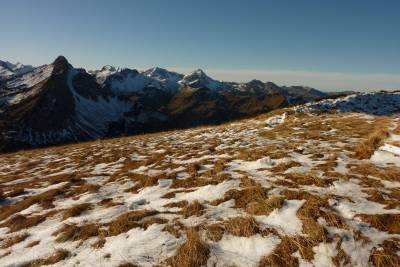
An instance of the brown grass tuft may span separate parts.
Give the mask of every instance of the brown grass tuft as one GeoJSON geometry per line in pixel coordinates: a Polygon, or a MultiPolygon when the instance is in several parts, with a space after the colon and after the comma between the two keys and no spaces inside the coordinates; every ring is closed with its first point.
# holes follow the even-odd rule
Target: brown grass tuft
{"type": "Polygon", "coordinates": [[[62,249],[58,249],[50,256],[44,259],[41,259],[35,260],[26,265],[26,267],[36,267],[44,265],[51,265],[63,260],[69,257],[70,253],[69,251],[62,249]]]}
{"type": "Polygon", "coordinates": [[[63,216],[62,214],[63,220],[64,220],[70,217],[75,217],[80,215],[93,207],[93,205],[89,203],[81,203],[83,204],[78,204],[70,208],[63,211],[63,216]]]}
{"type": "Polygon", "coordinates": [[[99,225],[93,224],[89,224],[81,226],[65,224],[61,229],[53,233],[53,235],[58,236],[56,239],[57,242],[65,242],[70,240],[74,241],[79,240],[86,240],[92,237],[97,236],[100,234],[99,225]]]}
{"type": "Polygon", "coordinates": [[[208,239],[216,242],[217,241],[221,240],[225,231],[225,228],[223,224],[221,223],[213,223],[215,224],[208,225],[204,227],[206,231],[206,235],[208,239]]]}
{"type": "Polygon", "coordinates": [[[400,240],[398,239],[388,239],[390,240],[386,240],[381,244],[380,248],[374,248],[371,253],[369,261],[375,266],[378,267],[396,267],[400,266],[400,256],[396,252],[400,251],[400,240]]]}
{"type": "Polygon", "coordinates": [[[377,148],[379,148],[383,143],[385,139],[389,136],[389,133],[386,126],[385,128],[380,128],[375,130],[368,136],[366,140],[365,140],[359,144],[354,148],[354,157],[358,159],[366,159],[370,158],[377,148]]]}
{"type": "Polygon", "coordinates": [[[36,241],[33,241],[26,245],[26,247],[33,247],[39,244],[41,242],[38,240],[34,240],[36,241]]]}
{"type": "Polygon", "coordinates": [[[11,191],[6,194],[5,193],[5,197],[14,197],[22,195],[26,193],[24,188],[16,188],[15,190],[11,191]]]}
{"type": "Polygon", "coordinates": [[[331,180],[326,178],[321,178],[316,175],[317,174],[311,173],[287,173],[289,174],[285,174],[285,178],[290,180],[299,185],[315,185],[321,187],[327,186],[330,184],[331,180]]]}
{"type": "Polygon", "coordinates": [[[10,230],[10,232],[14,232],[34,226],[38,225],[39,224],[45,220],[48,214],[32,216],[28,217],[19,214],[12,217],[8,220],[2,224],[1,223],[0,227],[8,227],[10,230]]]}
{"type": "Polygon", "coordinates": [[[349,227],[345,222],[343,218],[336,214],[332,212],[325,212],[325,211],[321,213],[322,217],[324,218],[328,225],[333,227],[345,229],[349,229],[349,227]]]}
{"type": "Polygon", "coordinates": [[[228,232],[233,235],[237,236],[248,237],[262,232],[258,226],[257,222],[255,220],[252,216],[248,216],[246,217],[239,217],[231,218],[225,221],[224,224],[227,231],[228,232]]]}
{"type": "Polygon", "coordinates": [[[371,225],[375,228],[381,231],[387,232],[391,234],[400,234],[400,214],[376,214],[372,215],[366,214],[361,214],[356,216],[362,219],[361,220],[371,225]]]}
{"type": "Polygon", "coordinates": [[[190,204],[186,206],[185,205],[179,213],[180,214],[184,216],[186,218],[193,216],[197,216],[198,217],[204,214],[205,213],[205,209],[204,207],[199,201],[195,200],[190,204]]]}
{"type": "Polygon", "coordinates": [[[219,200],[217,200],[211,203],[213,205],[217,205],[228,200],[233,199],[235,200],[235,208],[240,208],[245,209],[249,203],[254,202],[262,201],[268,198],[268,189],[258,185],[254,186],[251,186],[240,189],[242,190],[233,189],[226,192],[223,198],[219,200]]]}
{"type": "Polygon", "coordinates": [[[24,233],[24,234],[17,235],[6,239],[4,240],[2,240],[2,242],[0,246],[0,249],[5,249],[10,247],[25,240],[29,235],[28,233],[24,233]]]}
{"type": "Polygon", "coordinates": [[[137,265],[132,263],[124,262],[120,264],[116,267],[140,267],[137,265]]]}
{"type": "Polygon", "coordinates": [[[110,236],[114,236],[128,231],[133,228],[139,227],[143,227],[143,225],[139,223],[139,221],[148,216],[150,216],[158,214],[158,212],[154,210],[136,210],[121,215],[112,221],[108,224],[109,228],[107,234],[110,236]]]}
{"type": "Polygon", "coordinates": [[[69,187],[69,183],[61,188],[49,190],[34,196],[30,196],[12,205],[0,207],[0,221],[1,221],[16,213],[21,211],[29,207],[34,204],[40,204],[44,209],[48,209],[54,207],[52,203],[55,197],[64,194],[64,191],[69,187]]]}
{"type": "Polygon", "coordinates": [[[167,231],[168,232],[172,235],[177,238],[180,238],[181,236],[181,231],[185,229],[185,226],[178,220],[174,220],[172,224],[170,224],[166,225],[163,229],[163,231],[167,231]]]}
{"type": "Polygon", "coordinates": [[[298,266],[299,263],[297,258],[291,255],[298,250],[298,242],[294,242],[296,237],[283,236],[281,239],[281,243],[277,246],[271,254],[267,256],[262,258],[258,265],[260,267],[271,267],[292,266],[298,266]]]}
{"type": "Polygon", "coordinates": [[[200,170],[201,166],[199,163],[191,163],[187,168],[187,172],[192,176],[197,177],[198,175],[198,171],[200,170]]]}
{"type": "Polygon", "coordinates": [[[189,267],[204,266],[208,259],[210,251],[208,244],[203,241],[200,237],[199,233],[194,229],[192,228],[187,231],[187,238],[185,242],[178,248],[176,255],[171,258],[167,260],[167,263],[173,267],[189,267]]]}
{"type": "Polygon", "coordinates": [[[283,206],[285,198],[282,196],[276,195],[272,195],[274,196],[271,196],[267,199],[262,199],[255,201],[249,203],[246,208],[246,212],[247,212],[254,215],[266,215],[270,214],[273,210],[281,208],[283,206]]]}
{"type": "Polygon", "coordinates": [[[70,191],[68,192],[66,196],[69,197],[77,197],[85,193],[97,193],[100,187],[99,185],[98,185],[86,183],[74,188],[70,191]]]}

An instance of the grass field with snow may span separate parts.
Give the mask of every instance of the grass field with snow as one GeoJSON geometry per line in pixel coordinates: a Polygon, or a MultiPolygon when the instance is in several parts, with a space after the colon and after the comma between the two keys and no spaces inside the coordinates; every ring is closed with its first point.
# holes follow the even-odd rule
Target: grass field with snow
{"type": "Polygon", "coordinates": [[[248,119],[221,125],[100,141],[13,153],[0,155],[0,266],[127,266],[385,266],[400,266],[400,118],[393,116],[376,116],[354,113],[328,113],[296,112],[286,109],[248,119]]]}

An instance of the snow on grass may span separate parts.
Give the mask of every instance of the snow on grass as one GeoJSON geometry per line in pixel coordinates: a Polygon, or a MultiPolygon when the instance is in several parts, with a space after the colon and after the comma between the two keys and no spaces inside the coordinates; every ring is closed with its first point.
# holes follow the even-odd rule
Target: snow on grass
{"type": "Polygon", "coordinates": [[[296,215],[298,210],[305,202],[305,200],[287,200],[281,209],[276,209],[267,216],[256,216],[256,220],[265,228],[270,227],[277,229],[279,233],[288,235],[292,235],[301,233],[302,229],[302,223],[300,219],[296,215]]]}
{"type": "MultiPolygon", "coordinates": [[[[115,236],[106,238],[106,242],[103,248],[97,250],[91,247],[87,247],[78,252],[73,261],[77,264],[83,266],[90,266],[95,262],[97,266],[116,266],[124,262],[130,262],[140,266],[154,266],[155,263],[160,263],[167,258],[173,255],[180,241],[167,232],[162,231],[163,225],[155,224],[150,226],[146,230],[139,228],[134,228],[125,233],[115,236]]],[[[59,267],[66,264],[62,262],[59,262],[59,267]]]]}
{"type": "Polygon", "coordinates": [[[321,243],[317,246],[313,248],[314,254],[315,252],[314,259],[312,262],[313,263],[315,267],[334,267],[336,266],[333,262],[331,258],[336,256],[337,254],[336,246],[336,242],[332,243],[321,243]]]}
{"type": "MultiPolygon", "coordinates": [[[[348,254],[352,266],[368,266],[371,252],[389,238],[399,238],[400,233],[385,232],[364,221],[360,214],[371,216],[384,214],[395,215],[400,213],[400,206],[396,197],[400,184],[395,177],[400,166],[398,160],[398,136],[392,134],[370,159],[358,160],[352,158],[352,147],[362,141],[362,136],[340,128],[342,124],[354,127],[354,120],[362,121],[362,127],[374,129],[375,117],[353,114],[346,116],[333,114],[306,116],[296,113],[292,115],[282,114],[268,119],[269,128],[282,124],[284,133],[276,132],[277,138],[273,140],[259,136],[260,130],[265,132],[265,117],[237,122],[215,127],[201,127],[193,129],[94,142],[64,148],[53,148],[0,155],[0,188],[4,196],[0,201],[0,215],[15,207],[15,212],[0,222],[0,240],[28,233],[26,240],[1,249],[5,241],[0,241],[0,266],[17,266],[48,257],[58,249],[71,251],[68,257],[57,262],[55,266],[117,266],[125,262],[142,266],[166,265],[167,259],[175,255],[186,239],[188,228],[195,227],[201,238],[209,247],[208,266],[257,266],[261,258],[286,252],[279,246],[288,238],[312,238],[305,222],[312,220],[327,233],[327,240],[314,242],[308,249],[313,255],[310,260],[300,259],[302,253],[290,251],[290,255],[298,258],[300,266],[332,266],[332,260],[339,252],[348,254]],[[64,224],[80,226],[93,225],[101,232],[82,240],[59,242],[54,232],[62,228],[64,224]],[[249,213],[250,204],[263,204],[265,199],[273,195],[287,196],[282,206],[262,216],[249,213]],[[390,179],[379,177],[379,172],[368,174],[354,173],[353,166],[368,164],[384,173],[389,166],[392,172],[390,179]],[[237,231],[230,232],[226,222],[235,217],[246,218],[252,225],[239,224],[237,231]],[[130,213],[133,217],[119,223],[122,230],[111,235],[109,225],[122,215],[130,213]],[[294,173],[303,174],[306,180],[308,173],[316,174],[323,183],[309,179],[305,183],[287,178],[294,173]],[[12,232],[8,220],[12,217],[32,224],[12,232]],[[50,198],[29,202],[30,198],[54,189],[64,189],[50,198]],[[80,204],[86,209],[67,217],[64,212],[80,204]],[[316,125],[322,129],[306,141],[309,128],[316,125]],[[32,223],[33,217],[46,215],[43,220],[32,223]],[[214,229],[216,238],[209,237],[207,229],[214,229]],[[103,241],[102,246],[92,247],[99,241],[103,241]],[[36,241],[40,242],[31,247],[26,246],[36,241]],[[148,210],[150,215],[138,216],[148,210]],[[195,172],[189,169],[196,165],[195,172]],[[334,120],[336,125],[328,125],[334,120]],[[328,217],[328,213],[338,217],[328,217]],[[182,187],[172,186],[181,183],[182,187]]],[[[397,119],[391,119],[392,123],[399,123],[397,119]]]]}
{"type": "Polygon", "coordinates": [[[186,193],[182,193],[177,195],[177,199],[180,200],[195,201],[193,200],[206,201],[211,201],[216,200],[223,197],[224,194],[231,189],[236,188],[239,186],[240,182],[239,180],[229,180],[223,182],[216,185],[208,185],[201,187],[196,190],[192,192],[186,193]]]}
{"type": "Polygon", "coordinates": [[[345,197],[337,200],[332,200],[331,205],[345,218],[352,218],[358,214],[371,214],[400,213],[400,209],[389,209],[385,208],[386,205],[379,203],[367,200],[368,194],[363,192],[361,186],[356,183],[350,181],[335,181],[331,187],[332,193],[338,196],[345,197]]]}
{"type": "Polygon", "coordinates": [[[280,242],[279,238],[273,235],[271,235],[264,237],[258,234],[250,237],[241,237],[225,234],[219,242],[212,244],[211,254],[212,254],[207,263],[208,266],[256,266],[262,256],[269,255],[280,242]]]}

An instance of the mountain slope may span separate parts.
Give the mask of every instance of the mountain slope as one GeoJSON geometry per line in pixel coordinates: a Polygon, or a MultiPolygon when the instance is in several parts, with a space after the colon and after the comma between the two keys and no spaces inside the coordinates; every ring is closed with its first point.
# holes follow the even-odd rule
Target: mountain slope
{"type": "Polygon", "coordinates": [[[1,100],[0,122],[3,127],[3,143],[4,149],[15,147],[37,146],[87,140],[126,133],[126,134],[157,129],[153,124],[155,120],[160,126],[167,119],[164,115],[150,108],[145,107],[139,103],[133,103],[127,99],[118,97],[106,89],[99,86],[91,75],[87,74],[84,70],[74,69],[64,57],[59,57],[50,65],[41,68],[10,81],[6,84],[2,91],[7,92],[14,90],[14,94],[4,95],[1,100]]]}
{"type": "Polygon", "coordinates": [[[0,59],[0,80],[6,79],[11,77],[14,76],[22,75],[23,74],[29,72],[33,70],[33,67],[29,65],[24,65],[21,63],[19,63],[13,64],[7,61],[1,61],[0,59]]]}
{"type": "Polygon", "coordinates": [[[357,113],[303,113],[287,108],[253,118],[220,125],[76,144],[0,155],[0,266],[35,266],[45,263],[62,266],[97,266],[191,266],[195,265],[220,266],[383,266],[398,266],[400,262],[399,251],[400,219],[399,183],[400,171],[400,121],[398,117],[375,116],[357,113]],[[373,137],[380,142],[373,145],[369,156],[360,158],[357,152],[373,137]],[[388,131],[381,136],[375,135],[379,130],[388,131]]]}
{"type": "Polygon", "coordinates": [[[357,112],[370,114],[375,115],[391,115],[400,113],[400,92],[373,92],[371,93],[361,93],[351,94],[347,96],[336,98],[338,97],[324,99],[320,101],[307,103],[307,104],[298,108],[298,110],[315,111],[329,111],[352,112],[357,112]]]}

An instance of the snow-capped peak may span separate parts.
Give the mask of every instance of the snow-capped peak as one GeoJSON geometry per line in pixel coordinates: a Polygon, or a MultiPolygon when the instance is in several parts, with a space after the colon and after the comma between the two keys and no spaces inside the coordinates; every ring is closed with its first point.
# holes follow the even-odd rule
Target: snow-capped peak
{"type": "Polygon", "coordinates": [[[186,85],[192,87],[198,88],[201,87],[205,87],[214,90],[221,88],[222,84],[220,81],[215,80],[211,78],[201,69],[196,69],[196,70],[189,74],[184,76],[179,82],[182,85],[186,85]]]}
{"type": "Polygon", "coordinates": [[[25,65],[19,62],[15,64],[11,63],[7,61],[1,61],[0,59],[0,80],[1,78],[10,77],[16,75],[21,75],[31,71],[34,69],[31,65],[25,65]]]}
{"type": "Polygon", "coordinates": [[[113,66],[109,65],[106,65],[102,67],[101,70],[102,71],[106,71],[113,72],[117,71],[117,68],[113,66]]]}

